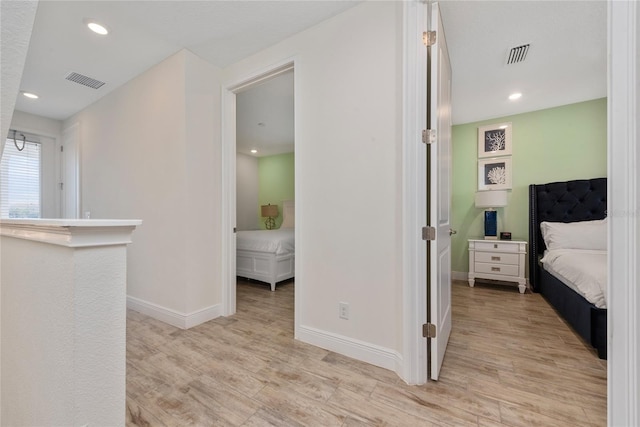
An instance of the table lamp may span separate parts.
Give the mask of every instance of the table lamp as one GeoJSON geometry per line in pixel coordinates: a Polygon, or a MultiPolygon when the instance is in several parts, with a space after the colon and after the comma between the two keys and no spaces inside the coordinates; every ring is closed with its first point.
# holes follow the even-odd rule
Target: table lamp
{"type": "Polygon", "coordinates": [[[490,208],[484,212],[484,239],[489,239],[496,240],[498,235],[497,230],[497,213],[494,208],[507,206],[507,191],[503,190],[496,190],[492,191],[480,191],[475,193],[475,204],[476,208],[490,208]]]}
{"type": "Polygon", "coordinates": [[[266,205],[261,205],[261,217],[267,217],[265,224],[266,229],[270,230],[275,228],[275,221],[274,217],[277,217],[279,213],[278,210],[278,205],[273,205],[270,204],[266,205]]]}

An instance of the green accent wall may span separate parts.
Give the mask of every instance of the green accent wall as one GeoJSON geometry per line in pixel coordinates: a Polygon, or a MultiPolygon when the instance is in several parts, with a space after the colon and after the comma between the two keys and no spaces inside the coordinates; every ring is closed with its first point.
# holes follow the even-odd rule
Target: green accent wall
{"type": "Polygon", "coordinates": [[[453,126],[452,132],[453,176],[452,203],[452,228],[459,232],[452,237],[452,271],[468,272],[468,238],[483,236],[483,209],[474,208],[474,199],[477,188],[477,127],[495,123],[512,122],[512,143],[513,188],[508,193],[508,206],[498,209],[498,231],[511,231],[513,240],[519,239],[528,241],[528,185],[551,182],[602,177],[607,176],[607,102],[605,98],[569,105],[483,121],[453,126]]]}
{"type": "Polygon", "coordinates": [[[260,214],[260,206],[268,204],[277,204],[279,207],[279,215],[276,219],[276,228],[279,228],[282,222],[282,201],[287,200],[294,200],[295,190],[294,184],[295,180],[294,153],[288,153],[284,154],[261,157],[258,160],[258,180],[259,184],[258,193],[258,215],[261,219],[261,228],[265,228],[264,219],[260,214]]]}

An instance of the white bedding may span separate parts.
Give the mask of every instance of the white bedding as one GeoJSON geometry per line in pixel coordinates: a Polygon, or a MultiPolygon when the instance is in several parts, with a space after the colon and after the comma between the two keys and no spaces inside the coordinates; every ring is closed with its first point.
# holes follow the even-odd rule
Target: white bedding
{"type": "Polygon", "coordinates": [[[295,252],[294,237],[294,228],[285,229],[281,228],[274,230],[264,230],[238,231],[236,243],[237,250],[245,250],[272,253],[279,255],[295,252]]]}
{"type": "Polygon", "coordinates": [[[547,250],[541,260],[544,268],[568,286],[577,292],[594,305],[599,308],[606,308],[607,304],[606,298],[607,290],[607,252],[599,250],[563,249],[547,250]]]}

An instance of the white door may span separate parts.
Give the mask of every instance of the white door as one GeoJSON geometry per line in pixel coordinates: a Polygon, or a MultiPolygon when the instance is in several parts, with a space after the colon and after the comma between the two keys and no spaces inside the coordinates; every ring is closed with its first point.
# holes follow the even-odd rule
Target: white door
{"type": "Polygon", "coordinates": [[[438,380],[451,330],[451,226],[450,220],[451,202],[451,68],[438,3],[432,3],[429,20],[429,30],[435,33],[435,41],[428,49],[428,67],[430,71],[430,77],[428,83],[428,127],[435,131],[435,141],[431,143],[428,152],[428,203],[427,212],[429,216],[428,224],[435,229],[435,240],[428,241],[428,308],[428,321],[435,330],[435,337],[428,338],[429,370],[431,379],[438,380]]]}

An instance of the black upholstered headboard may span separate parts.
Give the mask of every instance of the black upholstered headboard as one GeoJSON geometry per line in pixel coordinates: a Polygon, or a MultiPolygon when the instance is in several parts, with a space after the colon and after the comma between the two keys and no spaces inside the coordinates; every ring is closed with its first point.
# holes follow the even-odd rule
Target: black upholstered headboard
{"type": "Polygon", "coordinates": [[[536,290],[539,274],[538,260],[546,248],[540,230],[540,223],[544,221],[557,222],[573,222],[602,219],[606,217],[607,205],[607,181],[605,177],[585,180],[576,180],[543,184],[533,184],[529,186],[529,260],[530,282],[533,290],[536,290]]]}

